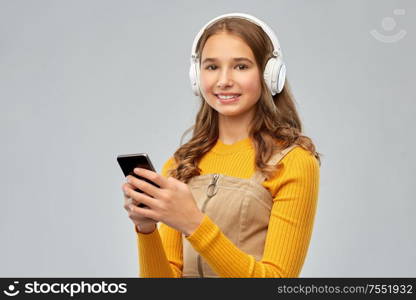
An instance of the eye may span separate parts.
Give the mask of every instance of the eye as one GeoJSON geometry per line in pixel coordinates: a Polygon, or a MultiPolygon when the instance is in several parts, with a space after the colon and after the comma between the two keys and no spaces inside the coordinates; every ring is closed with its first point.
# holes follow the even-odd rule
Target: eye
{"type": "Polygon", "coordinates": [[[214,65],[207,65],[209,66],[205,67],[205,69],[210,70],[216,70],[211,68],[211,67],[215,67],[216,69],[216,66],[214,65]]]}
{"type": "Polygon", "coordinates": [[[248,68],[248,66],[244,64],[240,64],[236,66],[240,69],[238,70],[243,70],[248,68]]]}

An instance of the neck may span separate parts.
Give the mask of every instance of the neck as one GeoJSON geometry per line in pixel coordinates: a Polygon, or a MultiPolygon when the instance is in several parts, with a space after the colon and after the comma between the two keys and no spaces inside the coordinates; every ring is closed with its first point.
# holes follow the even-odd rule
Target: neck
{"type": "Polygon", "coordinates": [[[250,128],[250,123],[253,117],[253,114],[250,110],[248,113],[235,116],[226,116],[219,113],[219,139],[225,144],[232,144],[248,137],[250,128]]]}

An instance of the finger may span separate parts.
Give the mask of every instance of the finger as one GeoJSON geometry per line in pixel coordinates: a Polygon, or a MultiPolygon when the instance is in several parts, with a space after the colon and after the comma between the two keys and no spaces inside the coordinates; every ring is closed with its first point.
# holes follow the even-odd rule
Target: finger
{"type": "Polygon", "coordinates": [[[138,202],[137,204],[137,201],[129,197],[125,197],[124,206],[125,209],[128,210],[129,210],[128,206],[131,205],[135,205],[135,206],[139,204],[138,202]]]}
{"type": "Polygon", "coordinates": [[[149,218],[143,215],[142,213],[135,211],[135,208],[138,206],[132,205],[131,205],[126,208],[126,209],[130,218],[133,220],[139,220],[143,222],[159,222],[151,218],[149,218]]]}
{"type": "Polygon", "coordinates": [[[124,206],[127,210],[126,206],[130,204],[138,205],[141,204],[136,201],[138,200],[133,199],[131,196],[131,191],[133,191],[137,188],[127,183],[126,183],[122,185],[122,186],[124,197],[124,206]]]}
{"type": "Polygon", "coordinates": [[[124,194],[124,196],[128,198],[129,197],[128,195],[128,191],[129,189],[133,189],[134,191],[135,187],[134,186],[128,183],[123,183],[122,186],[122,190],[124,194]]]}
{"type": "Polygon", "coordinates": [[[124,199],[124,206],[128,211],[127,206],[131,204],[138,206],[136,205],[140,205],[140,201],[139,203],[136,199],[132,198],[131,193],[135,191],[135,190],[128,187],[124,187],[126,188],[123,190],[125,196],[124,199]]]}
{"type": "Polygon", "coordinates": [[[132,205],[136,205],[135,202],[136,201],[131,198],[125,198],[124,207],[125,210],[129,212],[130,210],[130,206],[132,205]]]}
{"type": "Polygon", "coordinates": [[[138,204],[142,203],[145,205],[146,205],[151,208],[157,208],[158,206],[158,200],[147,195],[146,194],[137,192],[131,189],[128,190],[129,197],[136,201],[138,204]]]}
{"type": "Polygon", "coordinates": [[[142,179],[137,178],[134,176],[129,175],[126,178],[128,182],[129,183],[139,189],[143,192],[155,198],[161,198],[161,189],[148,182],[142,179]]]}
{"type": "Polygon", "coordinates": [[[133,214],[137,214],[143,217],[151,219],[157,222],[159,221],[157,217],[157,216],[156,212],[151,209],[138,207],[139,206],[132,206],[134,207],[130,207],[131,211],[133,214]]]}
{"type": "Polygon", "coordinates": [[[169,183],[165,177],[153,171],[141,168],[135,168],[133,171],[135,174],[145,178],[155,183],[162,189],[164,189],[168,187],[169,185],[169,183]]]}

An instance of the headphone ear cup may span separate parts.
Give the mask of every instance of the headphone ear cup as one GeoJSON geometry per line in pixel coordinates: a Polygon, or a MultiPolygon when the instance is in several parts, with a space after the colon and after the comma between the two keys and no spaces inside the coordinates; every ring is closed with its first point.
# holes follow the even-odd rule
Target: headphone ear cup
{"type": "Polygon", "coordinates": [[[198,75],[196,69],[196,65],[192,60],[190,67],[189,74],[191,85],[193,92],[196,96],[199,96],[199,86],[198,79],[197,81],[198,75]]]}
{"type": "Polygon", "coordinates": [[[268,60],[265,68],[264,75],[264,79],[272,95],[273,96],[281,92],[284,86],[286,73],[286,68],[280,57],[277,58],[273,57],[268,60]]]}
{"type": "Polygon", "coordinates": [[[272,77],[276,79],[276,82],[273,83],[273,87],[274,85],[276,89],[275,88],[276,93],[281,93],[284,87],[286,76],[286,67],[284,63],[279,56],[276,60],[277,60],[276,65],[276,77],[272,77]]]}
{"type": "Polygon", "coordinates": [[[273,96],[272,78],[275,61],[275,59],[274,58],[270,58],[267,62],[263,73],[264,80],[269,90],[272,94],[273,96]]]}

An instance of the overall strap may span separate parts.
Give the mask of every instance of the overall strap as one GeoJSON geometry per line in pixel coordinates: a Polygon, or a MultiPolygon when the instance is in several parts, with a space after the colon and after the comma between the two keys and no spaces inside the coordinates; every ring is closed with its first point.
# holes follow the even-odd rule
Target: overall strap
{"type": "MultiPolygon", "coordinates": [[[[298,145],[293,144],[285,149],[278,152],[271,156],[272,157],[268,160],[267,165],[276,165],[280,160],[284,158],[285,155],[298,145]]],[[[257,170],[253,175],[250,179],[260,184],[267,178],[262,174],[262,173],[257,170]]]]}

